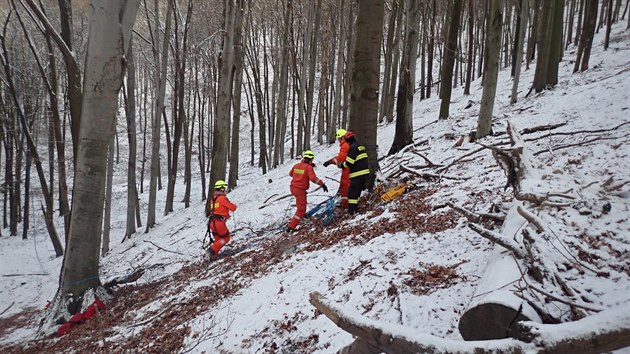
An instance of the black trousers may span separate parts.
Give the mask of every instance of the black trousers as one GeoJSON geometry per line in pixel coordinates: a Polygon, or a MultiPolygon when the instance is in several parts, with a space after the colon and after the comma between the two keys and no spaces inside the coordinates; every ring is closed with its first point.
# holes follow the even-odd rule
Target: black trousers
{"type": "Polygon", "coordinates": [[[360,196],[363,189],[365,189],[365,185],[369,176],[370,175],[361,175],[363,176],[358,176],[350,179],[350,185],[348,193],[348,212],[351,214],[355,214],[358,210],[358,205],[360,196]]]}

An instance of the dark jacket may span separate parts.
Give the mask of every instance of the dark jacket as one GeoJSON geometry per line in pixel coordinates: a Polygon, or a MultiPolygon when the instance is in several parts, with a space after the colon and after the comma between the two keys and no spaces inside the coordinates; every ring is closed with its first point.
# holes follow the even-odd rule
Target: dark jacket
{"type": "Polygon", "coordinates": [[[350,145],[346,159],[344,163],[343,162],[343,167],[348,167],[350,172],[350,179],[352,179],[360,176],[369,175],[370,172],[368,162],[368,156],[366,150],[364,146],[359,144],[354,137],[347,141],[350,145]]]}

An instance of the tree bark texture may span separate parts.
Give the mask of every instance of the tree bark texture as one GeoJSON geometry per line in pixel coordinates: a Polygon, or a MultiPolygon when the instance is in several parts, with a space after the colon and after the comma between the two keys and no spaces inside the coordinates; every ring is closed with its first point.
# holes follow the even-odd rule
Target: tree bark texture
{"type": "Polygon", "coordinates": [[[384,7],[384,2],[380,0],[359,0],[356,27],[357,36],[354,49],[350,111],[350,128],[358,138],[359,142],[364,145],[367,151],[370,168],[370,175],[369,190],[373,186],[375,174],[378,169],[377,140],[378,102],[380,78],[380,63],[381,45],[383,33],[384,7]]]}
{"type": "Polygon", "coordinates": [[[54,306],[67,308],[52,308],[49,318],[56,319],[57,315],[67,311],[72,313],[79,312],[85,291],[100,286],[99,269],[99,239],[102,230],[103,208],[108,147],[110,143],[118,107],[118,95],[122,82],[124,71],[124,53],[130,43],[131,33],[139,1],[93,0],[85,75],[85,91],[83,103],[82,119],[73,193],[73,208],[69,238],[60,277],[60,285],[54,306]]]}
{"type": "Polygon", "coordinates": [[[444,45],[444,49],[443,66],[441,78],[441,101],[439,115],[439,119],[447,119],[449,115],[450,102],[452,90],[453,72],[457,51],[457,43],[459,28],[460,17],[463,6],[463,0],[453,0],[453,5],[451,13],[449,17],[449,27],[447,39],[444,45]]]}
{"type": "Polygon", "coordinates": [[[475,139],[478,139],[491,134],[492,130],[491,124],[492,120],[499,68],[501,35],[503,20],[503,0],[491,0],[490,5],[490,15],[488,19],[487,49],[486,68],[483,78],[483,90],[475,139]]]}
{"type": "Polygon", "coordinates": [[[161,52],[160,49],[160,37],[159,6],[157,0],[154,1],[155,9],[154,26],[154,36],[153,51],[156,68],[154,72],[154,86],[157,90],[155,104],[152,111],[153,115],[152,120],[151,145],[150,172],[149,199],[147,208],[147,220],[145,233],[155,226],[156,221],[155,214],[157,196],[157,192],[160,176],[160,163],[161,119],[164,105],[166,86],[166,77],[169,46],[169,39],[171,26],[172,0],[170,0],[167,9],[165,29],[161,52]]]}
{"type": "Polygon", "coordinates": [[[413,105],[413,101],[415,90],[415,77],[419,36],[419,1],[415,0],[405,0],[406,13],[405,38],[403,54],[403,60],[401,66],[400,79],[397,100],[397,110],[396,127],[394,140],[388,154],[394,154],[413,142],[413,125],[412,121],[413,105]]]}
{"type": "Polygon", "coordinates": [[[529,17],[529,0],[521,0],[519,14],[520,18],[519,22],[518,35],[516,47],[516,55],[514,69],[514,74],[512,90],[511,95],[511,105],[517,102],[518,91],[518,87],[519,83],[522,64],[523,54],[525,35],[527,30],[527,26],[529,17]]]}

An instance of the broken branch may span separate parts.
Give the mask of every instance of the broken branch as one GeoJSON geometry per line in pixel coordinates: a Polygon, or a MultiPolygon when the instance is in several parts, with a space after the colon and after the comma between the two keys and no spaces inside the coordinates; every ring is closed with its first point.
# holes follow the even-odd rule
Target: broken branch
{"type": "Polygon", "coordinates": [[[492,231],[486,229],[474,223],[470,223],[468,226],[474,231],[478,233],[481,236],[495,243],[512,252],[516,258],[521,259],[525,258],[525,254],[520,245],[513,241],[505,238],[501,235],[492,231]]]}

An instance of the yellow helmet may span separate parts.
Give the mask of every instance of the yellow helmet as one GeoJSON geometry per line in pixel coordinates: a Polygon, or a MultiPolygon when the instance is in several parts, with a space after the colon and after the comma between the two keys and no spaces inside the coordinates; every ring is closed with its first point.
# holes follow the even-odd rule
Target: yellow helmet
{"type": "Polygon", "coordinates": [[[338,129],[336,133],[336,137],[337,139],[341,139],[345,135],[347,131],[344,129],[338,129]]]}
{"type": "Polygon", "coordinates": [[[216,189],[227,188],[228,184],[223,180],[219,180],[215,182],[214,187],[216,189]]]}
{"type": "Polygon", "coordinates": [[[314,159],[315,155],[314,154],[311,150],[308,150],[304,151],[302,156],[305,158],[314,159]]]}

